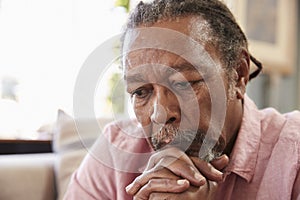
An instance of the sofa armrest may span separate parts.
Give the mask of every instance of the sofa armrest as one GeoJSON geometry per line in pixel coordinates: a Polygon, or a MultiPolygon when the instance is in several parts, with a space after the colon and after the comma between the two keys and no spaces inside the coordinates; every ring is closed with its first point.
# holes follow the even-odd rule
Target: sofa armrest
{"type": "Polygon", "coordinates": [[[4,155],[0,155],[0,186],[1,190],[0,195],[0,199],[19,200],[19,199],[42,200],[40,199],[48,200],[52,200],[56,198],[54,174],[54,165],[55,155],[51,153],[42,153],[40,154],[26,154],[4,155]]]}

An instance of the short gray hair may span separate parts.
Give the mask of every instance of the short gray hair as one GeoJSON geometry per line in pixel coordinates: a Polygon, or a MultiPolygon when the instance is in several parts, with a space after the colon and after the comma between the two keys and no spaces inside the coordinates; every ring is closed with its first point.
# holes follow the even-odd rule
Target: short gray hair
{"type": "Polygon", "coordinates": [[[212,44],[217,50],[221,57],[221,61],[225,64],[227,69],[231,69],[238,64],[238,57],[243,48],[248,49],[248,44],[247,39],[231,12],[224,3],[218,0],[155,0],[148,3],[140,2],[132,12],[130,15],[129,20],[125,28],[125,34],[128,29],[135,28],[141,26],[150,26],[160,20],[194,15],[195,16],[200,16],[209,23],[211,34],[210,41],[205,41],[212,44]]]}

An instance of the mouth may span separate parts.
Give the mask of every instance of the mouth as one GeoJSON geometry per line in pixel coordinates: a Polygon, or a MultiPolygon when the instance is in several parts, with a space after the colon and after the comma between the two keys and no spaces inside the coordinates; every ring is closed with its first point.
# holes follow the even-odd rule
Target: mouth
{"type": "Polygon", "coordinates": [[[161,149],[167,145],[173,142],[173,144],[176,138],[177,138],[179,134],[178,135],[179,130],[173,126],[171,125],[166,125],[162,127],[158,131],[152,134],[151,139],[151,143],[155,151],[161,149]]]}
{"type": "Polygon", "coordinates": [[[154,150],[160,150],[168,147],[169,146],[176,147],[181,150],[185,152],[188,156],[199,157],[204,160],[208,162],[221,155],[225,147],[225,140],[221,137],[217,140],[206,137],[206,133],[204,131],[196,130],[180,130],[172,125],[166,125],[160,128],[160,130],[152,134],[150,138],[150,142],[154,150]],[[202,147],[206,153],[205,155],[199,155],[199,152],[202,147]]]}

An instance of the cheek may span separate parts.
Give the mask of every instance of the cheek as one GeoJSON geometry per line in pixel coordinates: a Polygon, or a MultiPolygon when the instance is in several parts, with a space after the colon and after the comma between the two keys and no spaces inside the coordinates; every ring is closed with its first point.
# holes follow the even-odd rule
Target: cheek
{"type": "Polygon", "coordinates": [[[195,90],[195,93],[187,98],[187,96],[181,100],[181,107],[182,119],[184,123],[184,124],[188,124],[188,126],[193,128],[204,130],[208,127],[210,119],[210,115],[211,105],[210,95],[207,89],[208,88],[201,88],[203,89],[195,90]]]}
{"type": "Polygon", "coordinates": [[[149,106],[144,105],[142,106],[134,106],[134,103],[133,105],[134,111],[137,119],[140,124],[142,127],[146,136],[146,137],[150,137],[152,130],[150,114],[149,106]]]}
{"type": "Polygon", "coordinates": [[[197,102],[198,103],[201,114],[209,114],[211,109],[211,98],[210,93],[206,87],[204,87],[206,88],[196,92],[197,102]]]}
{"type": "Polygon", "coordinates": [[[145,105],[136,105],[133,101],[133,107],[136,117],[138,121],[143,127],[149,125],[150,123],[150,108],[147,104],[145,105]]]}
{"type": "Polygon", "coordinates": [[[208,128],[210,122],[211,114],[211,98],[209,93],[206,89],[205,91],[200,91],[202,92],[197,93],[197,99],[199,107],[200,112],[200,116],[199,127],[201,130],[206,131],[208,128]]]}

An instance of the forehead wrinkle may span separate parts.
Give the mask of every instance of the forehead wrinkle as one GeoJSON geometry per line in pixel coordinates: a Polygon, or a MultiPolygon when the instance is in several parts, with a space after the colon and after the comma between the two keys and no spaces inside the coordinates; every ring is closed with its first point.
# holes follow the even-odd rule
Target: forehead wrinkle
{"type": "Polygon", "coordinates": [[[158,64],[159,65],[152,66],[154,67],[148,66],[149,67],[151,67],[151,69],[147,68],[147,67],[135,68],[128,70],[127,74],[124,75],[124,77],[125,81],[129,84],[138,83],[164,83],[169,76],[177,72],[175,71],[177,70],[172,69],[172,67],[162,65],[158,64]]]}
{"type": "Polygon", "coordinates": [[[129,83],[135,83],[139,82],[143,83],[147,81],[147,78],[143,75],[145,75],[145,69],[139,69],[139,67],[137,68],[133,68],[130,70],[127,69],[127,72],[124,73],[124,80],[129,83]]]}
{"type": "Polygon", "coordinates": [[[195,66],[190,63],[185,61],[186,62],[177,63],[174,65],[172,67],[173,74],[177,72],[181,73],[194,74],[198,74],[202,75],[207,73],[209,69],[205,66],[200,66],[202,65],[195,66]]]}
{"type": "Polygon", "coordinates": [[[143,83],[149,81],[151,81],[146,78],[152,74],[155,78],[156,80],[161,78],[159,78],[160,74],[163,77],[167,76],[168,77],[174,74],[178,73],[182,73],[186,72],[190,74],[193,73],[199,73],[199,70],[187,61],[181,59],[180,62],[177,62],[180,58],[177,58],[174,64],[170,63],[167,67],[167,65],[156,64],[158,65],[152,66],[155,64],[153,64],[147,68],[148,67],[134,68],[134,67],[130,70],[128,70],[128,73],[124,75],[124,78],[128,83],[139,82],[143,83]],[[149,70],[150,70],[151,67],[151,74],[149,70]]]}
{"type": "Polygon", "coordinates": [[[191,64],[187,62],[182,63],[174,64],[175,65],[171,66],[173,70],[173,71],[180,72],[195,71],[197,71],[195,67],[191,64]]]}

